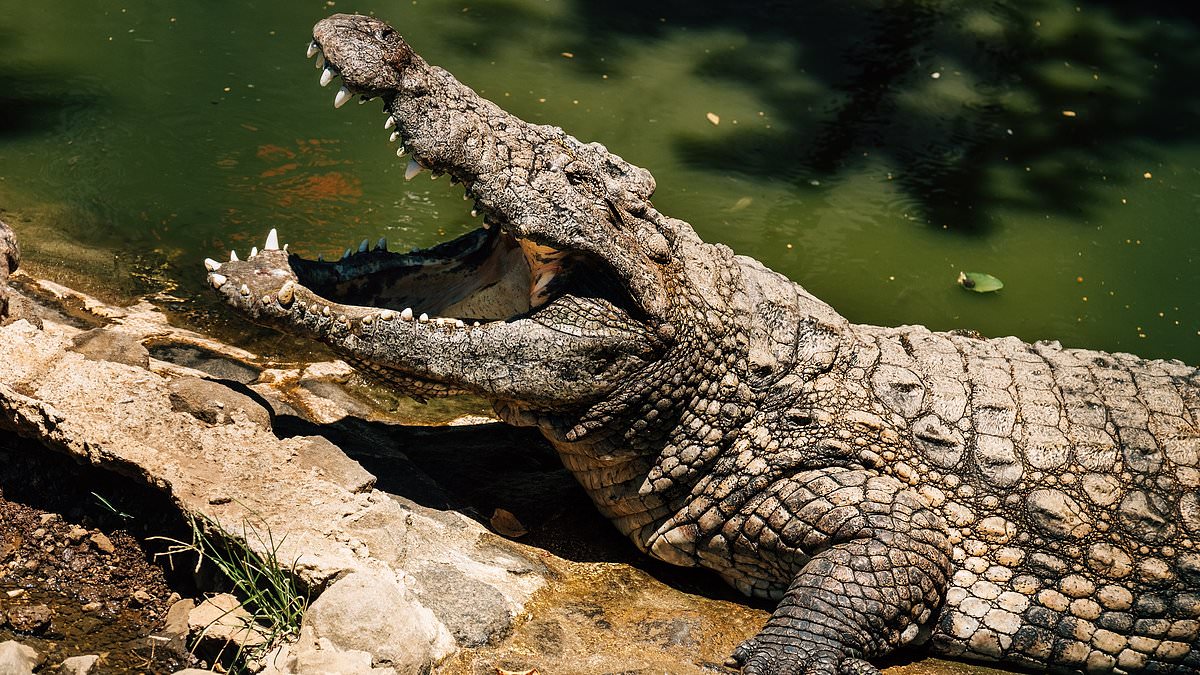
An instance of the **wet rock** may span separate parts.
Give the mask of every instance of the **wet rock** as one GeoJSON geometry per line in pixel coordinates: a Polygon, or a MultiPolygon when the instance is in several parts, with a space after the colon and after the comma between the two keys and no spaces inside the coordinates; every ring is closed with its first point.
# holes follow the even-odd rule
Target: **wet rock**
{"type": "Polygon", "coordinates": [[[12,640],[0,643],[0,675],[31,675],[34,669],[42,663],[42,659],[35,649],[12,640]]]}
{"type": "Polygon", "coordinates": [[[100,658],[98,655],[83,655],[70,657],[64,660],[57,670],[58,675],[89,675],[92,671],[100,658]]]}
{"type": "Polygon", "coordinates": [[[375,485],[376,477],[367,471],[357,462],[346,456],[341,449],[325,438],[320,436],[304,438],[296,453],[295,460],[301,468],[317,470],[321,476],[353,493],[367,492],[375,485]]]}
{"type": "Polygon", "coordinates": [[[94,547],[99,551],[106,554],[111,554],[115,552],[115,547],[110,539],[104,534],[100,532],[97,532],[88,537],[94,547]]]}
{"type": "Polygon", "coordinates": [[[217,642],[221,644],[231,643],[245,647],[256,647],[265,643],[267,630],[255,623],[252,615],[242,607],[237,598],[229,594],[220,594],[208,598],[189,612],[188,621],[190,631],[194,633],[202,633],[203,640],[217,642]]]}
{"type": "Polygon", "coordinates": [[[137,338],[127,333],[102,328],[98,328],[81,333],[73,338],[71,350],[81,354],[91,361],[107,361],[145,368],[149,367],[149,353],[137,338]]]}
{"type": "Polygon", "coordinates": [[[7,625],[17,632],[28,634],[40,634],[44,632],[50,627],[53,617],[53,611],[45,604],[28,605],[9,608],[6,613],[7,625]]]}
{"type": "Polygon", "coordinates": [[[154,599],[150,594],[143,590],[140,589],[135,591],[131,594],[128,602],[129,606],[135,608],[142,607],[150,603],[154,599]]]}
{"type": "Polygon", "coordinates": [[[318,638],[325,638],[344,649],[368,652],[379,662],[389,663],[398,673],[405,675],[427,672],[434,660],[452,648],[453,641],[444,625],[427,609],[410,598],[402,586],[384,575],[367,572],[355,572],[339,580],[321,594],[310,606],[304,620],[318,638]]]}
{"type": "Polygon", "coordinates": [[[270,413],[254,399],[217,382],[193,377],[174,379],[170,384],[170,401],[173,410],[189,413],[208,424],[217,425],[229,424],[239,419],[245,419],[265,429],[271,429],[271,420],[270,413]]]}

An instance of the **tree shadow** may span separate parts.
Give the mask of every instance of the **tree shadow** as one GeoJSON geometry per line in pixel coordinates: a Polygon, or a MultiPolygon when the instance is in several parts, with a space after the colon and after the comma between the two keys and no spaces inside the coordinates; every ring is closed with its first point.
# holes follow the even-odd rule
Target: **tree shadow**
{"type": "MultiPolygon", "coordinates": [[[[91,84],[74,75],[60,70],[41,67],[22,66],[7,58],[0,66],[0,138],[47,133],[62,128],[67,122],[62,112],[94,106],[100,99],[91,84]]],[[[9,54],[17,53],[18,40],[12,30],[0,29],[0,53],[9,54]]]]}
{"type": "MultiPolygon", "coordinates": [[[[1144,143],[1173,144],[1200,138],[1200,88],[1189,86],[1200,74],[1200,42],[1193,9],[1180,10],[1160,2],[1120,5],[1093,4],[1080,9],[1047,0],[1015,0],[1005,3],[938,3],[927,0],[852,1],[832,8],[805,3],[774,3],[732,11],[727,4],[670,2],[653,4],[619,0],[607,4],[576,2],[577,19],[592,40],[618,45],[629,36],[641,42],[666,38],[670,30],[736,30],[745,34],[747,47],[698,57],[695,74],[746,88],[766,106],[771,126],[722,127],[721,133],[675,138],[675,149],[690,167],[789,182],[804,190],[808,182],[833,183],[868,163],[886,166],[891,179],[921,207],[920,219],[930,225],[975,234],[987,229],[996,206],[1085,218],[1102,207],[1097,188],[1141,179],[1140,175],[1112,175],[1106,168],[1133,155],[1144,143]],[[799,92],[797,78],[813,79],[817,86],[799,92]]],[[[605,68],[617,69],[623,54],[619,49],[605,53],[605,68]]]]}

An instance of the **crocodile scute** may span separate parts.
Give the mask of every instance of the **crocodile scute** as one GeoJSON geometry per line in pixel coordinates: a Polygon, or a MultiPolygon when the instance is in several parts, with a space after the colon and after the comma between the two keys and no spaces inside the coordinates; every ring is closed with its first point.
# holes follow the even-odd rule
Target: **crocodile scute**
{"type": "Polygon", "coordinates": [[[654,177],[596,143],[585,144],[557,128],[520,121],[420,57],[394,29],[372,16],[334,15],[315,25],[310,53],[323,61],[322,83],[338,81],[337,107],[353,96],[384,101],[385,128],[409,163],[407,173],[448,174],[482,215],[485,227],[430,249],[401,254],[369,241],[335,261],[307,260],[280,247],[277,234],[246,260],[206,261],[211,286],[235,308],[255,322],[325,342],[363,372],[420,398],[465,392],[488,398],[503,421],[540,428],[603,514],[645,553],[676,565],[709,567],[745,594],[779,601],[766,625],[737,649],[727,665],[744,673],[877,674],[871,661],[907,646],[926,645],[936,653],[1054,672],[1197,673],[1200,664],[1200,370],[1185,363],[965,334],[853,324],[794,282],[721,245],[706,243],[685,223],[653,208],[654,177]]]}

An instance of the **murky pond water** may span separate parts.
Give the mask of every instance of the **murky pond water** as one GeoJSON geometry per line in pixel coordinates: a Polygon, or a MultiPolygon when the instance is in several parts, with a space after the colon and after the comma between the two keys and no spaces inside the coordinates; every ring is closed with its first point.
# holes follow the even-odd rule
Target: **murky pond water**
{"type": "Polygon", "coordinates": [[[159,292],[159,299],[198,321],[234,323],[203,287],[202,258],[233,247],[246,250],[275,225],[298,252],[333,254],[364,238],[385,235],[397,246],[425,245],[474,227],[456,188],[424,178],[407,184],[386,140],[378,103],[337,109],[303,54],[312,22],[331,11],[375,12],[391,21],[425,57],[528,120],[557,123],[584,140],[597,140],[657,175],[659,209],[690,221],[707,240],[723,241],[797,280],[854,321],[968,329],[1200,362],[1200,31],[1194,17],[1173,14],[1167,3],[888,0],[829,3],[758,2],[751,12],[726,3],[540,0],[195,3],[133,0],[74,3],[0,1],[0,206],[24,238],[31,266],[91,277],[114,293],[159,292]],[[971,295],[953,283],[959,270],[991,272],[1007,284],[997,295],[971,295]]]}

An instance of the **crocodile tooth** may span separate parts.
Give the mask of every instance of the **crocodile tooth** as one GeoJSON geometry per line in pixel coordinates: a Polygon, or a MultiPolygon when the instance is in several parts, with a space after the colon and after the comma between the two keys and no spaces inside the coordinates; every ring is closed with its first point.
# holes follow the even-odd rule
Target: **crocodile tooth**
{"type": "Polygon", "coordinates": [[[477,209],[472,209],[470,212],[471,217],[478,217],[478,213],[477,209]]]}
{"type": "Polygon", "coordinates": [[[405,146],[401,145],[397,148],[396,152],[396,156],[399,157],[403,157],[406,153],[405,146]]]}
{"type": "Polygon", "coordinates": [[[478,327],[481,325],[479,321],[474,321],[472,325],[472,327],[478,327]]]}
{"type": "Polygon", "coordinates": [[[429,317],[427,313],[423,313],[418,317],[418,321],[422,323],[426,323],[429,321],[429,317]]]}
{"type": "Polygon", "coordinates": [[[386,130],[394,128],[396,124],[395,118],[389,115],[385,122],[384,128],[386,130]]]}
{"type": "Polygon", "coordinates": [[[323,254],[318,254],[317,257],[317,262],[324,262],[324,259],[323,254]]]}
{"type": "Polygon", "coordinates": [[[361,318],[361,323],[364,325],[371,325],[374,321],[374,315],[367,315],[361,318]]]}
{"type": "Polygon", "coordinates": [[[380,250],[385,251],[387,250],[387,241],[385,237],[381,237],[378,241],[376,245],[376,250],[380,250]]]}
{"type": "Polygon", "coordinates": [[[322,316],[329,317],[332,313],[329,307],[328,306],[324,306],[321,308],[321,312],[322,316]]]}
{"type": "Polygon", "coordinates": [[[243,296],[250,296],[250,289],[246,284],[242,284],[239,289],[239,293],[243,296]]]}
{"type": "Polygon", "coordinates": [[[268,234],[262,250],[278,250],[279,248],[277,230],[273,227],[268,234]]]}
{"type": "Polygon", "coordinates": [[[370,99],[366,97],[360,97],[359,104],[359,105],[363,105],[367,103],[370,99]]]}
{"type": "Polygon", "coordinates": [[[227,281],[227,277],[221,274],[217,273],[211,273],[210,276],[210,282],[212,286],[216,289],[221,288],[227,281]]]}
{"type": "Polygon", "coordinates": [[[230,262],[235,262],[239,261],[239,259],[237,255],[235,250],[231,250],[230,255],[230,262]]]}
{"type": "Polygon", "coordinates": [[[413,317],[413,311],[410,307],[406,307],[400,314],[401,319],[405,321],[412,321],[413,317]]]}
{"type": "Polygon", "coordinates": [[[207,270],[211,272],[215,272],[221,268],[221,264],[211,258],[207,258],[204,260],[204,264],[207,270]]]}
{"type": "Polygon", "coordinates": [[[272,295],[266,294],[261,297],[261,301],[263,305],[270,305],[273,300],[272,295]]]}
{"type": "Polygon", "coordinates": [[[346,102],[352,98],[352,94],[347,88],[343,86],[339,90],[335,96],[334,103],[334,108],[341,108],[346,102]]]}
{"type": "Polygon", "coordinates": [[[326,61],[325,57],[322,52],[318,57],[315,62],[315,68],[319,70],[323,69],[326,65],[326,61]]]}
{"type": "Polygon", "coordinates": [[[455,325],[457,328],[461,328],[465,327],[465,322],[460,319],[455,319],[455,325]]]}
{"type": "Polygon", "coordinates": [[[289,306],[292,302],[294,298],[294,293],[295,285],[291,280],[285,282],[278,292],[278,298],[279,304],[285,307],[289,306]]]}
{"type": "Polygon", "coordinates": [[[327,86],[337,74],[331,67],[326,67],[323,71],[320,77],[320,82],[321,86],[327,86]]]}
{"type": "Polygon", "coordinates": [[[395,142],[400,137],[400,133],[398,131],[394,131],[390,134],[389,138],[389,142],[395,142]]]}
{"type": "Polygon", "coordinates": [[[311,41],[307,49],[306,58],[311,58],[321,50],[318,45],[315,41],[311,41]]]}
{"type": "Polygon", "coordinates": [[[344,252],[342,256],[343,260],[348,258],[350,257],[352,253],[351,249],[347,248],[344,252]]]}
{"type": "Polygon", "coordinates": [[[421,172],[423,168],[416,160],[410,158],[405,173],[405,179],[410,180],[421,172]]]}
{"type": "Polygon", "coordinates": [[[385,309],[380,312],[379,316],[380,320],[385,321],[391,321],[395,317],[395,313],[389,309],[385,309]]]}
{"type": "Polygon", "coordinates": [[[249,256],[249,258],[253,258],[257,256],[258,254],[258,248],[256,247],[252,247],[249,256]]]}

